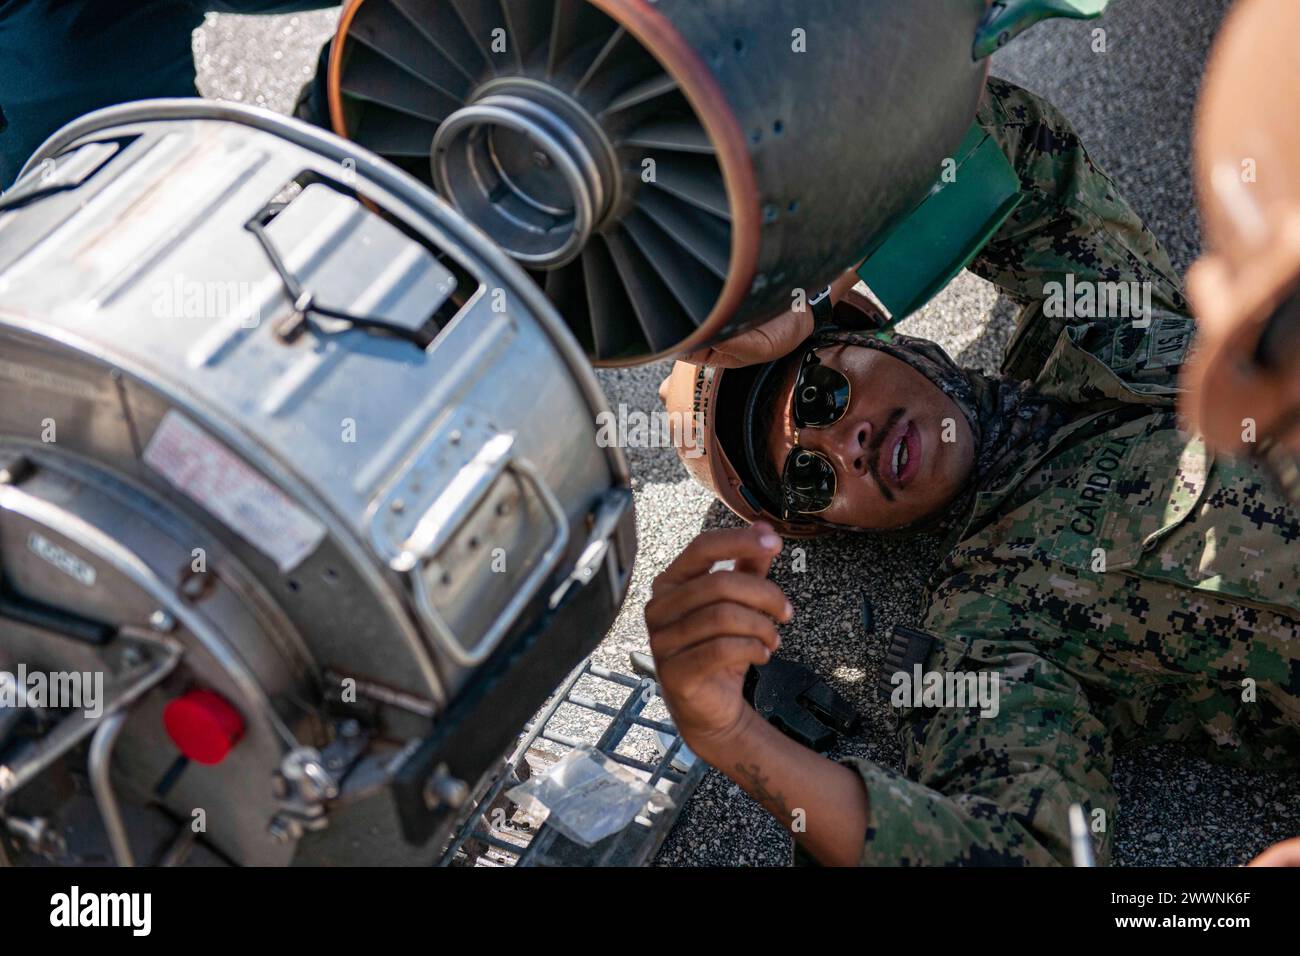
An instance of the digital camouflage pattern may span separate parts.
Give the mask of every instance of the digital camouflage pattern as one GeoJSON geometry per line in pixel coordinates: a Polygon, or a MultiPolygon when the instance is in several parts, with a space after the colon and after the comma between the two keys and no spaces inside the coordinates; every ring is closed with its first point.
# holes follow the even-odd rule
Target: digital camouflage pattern
{"type": "Polygon", "coordinates": [[[1027,198],[971,267],[1025,304],[1003,367],[1076,410],[1066,425],[1031,439],[981,480],[970,513],[931,583],[922,628],[937,639],[925,670],[999,672],[1000,711],[982,718],[978,707],[905,709],[901,718],[906,772],[896,773],[864,760],[853,760],[869,789],[870,820],[861,860],[865,864],[1069,864],[1068,806],[1084,804],[1099,862],[1110,860],[1117,806],[1110,780],[1116,748],[1160,740],[1189,742],[1216,759],[1281,768],[1300,761],[1300,517],[1257,463],[1211,458],[1198,438],[1178,431],[1174,407],[1177,373],[1192,341],[1192,325],[1176,274],[1161,246],[1086,153],[1067,121],[1048,103],[1008,83],[991,79],[979,116],[1017,167],[1027,198]],[[1127,317],[1065,318],[1045,314],[1046,283],[1067,281],[1151,283],[1151,321],[1127,317]]]}

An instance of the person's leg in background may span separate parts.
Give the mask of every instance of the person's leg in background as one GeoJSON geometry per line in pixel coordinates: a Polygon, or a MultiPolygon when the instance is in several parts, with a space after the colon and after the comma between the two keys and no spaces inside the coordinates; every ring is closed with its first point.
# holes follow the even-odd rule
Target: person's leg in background
{"type": "Polygon", "coordinates": [[[299,93],[292,112],[293,117],[331,130],[328,102],[327,82],[329,57],[333,42],[331,37],[322,47],[314,76],[303,85],[299,93]]]}
{"type": "MultiPolygon", "coordinates": [[[[206,12],[257,13],[286,13],[332,6],[332,0],[225,0],[221,2],[185,0],[0,0],[0,190],[10,187],[28,156],[51,134],[70,121],[93,110],[118,103],[156,97],[195,96],[192,36],[206,12]]],[[[324,124],[327,120],[323,90],[308,98],[299,118],[324,124]]]]}

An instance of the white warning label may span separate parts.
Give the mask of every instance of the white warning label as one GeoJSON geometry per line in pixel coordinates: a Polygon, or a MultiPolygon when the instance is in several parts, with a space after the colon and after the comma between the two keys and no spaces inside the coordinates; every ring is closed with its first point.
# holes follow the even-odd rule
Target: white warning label
{"type": "Polygon", "coordinates": [[[144,454],[145,462],[185,494],[224,521],[237,534],[275,561],[281,572],[288,573],[314,551],[326,534],[324,525],[206,432],[175,410],[168,411],[152,437],[144,454]]]}

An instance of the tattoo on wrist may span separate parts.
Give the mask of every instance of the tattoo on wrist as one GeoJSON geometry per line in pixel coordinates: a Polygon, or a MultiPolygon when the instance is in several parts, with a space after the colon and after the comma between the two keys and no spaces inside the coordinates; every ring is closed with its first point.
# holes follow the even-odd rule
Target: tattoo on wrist
{"type": "Polygon", "coordinates": [[[738,763],[733,768],[741,779],[743,787],[757,800],[766,807],[786,826],[790,825],[794,815],[787,804],[784,794],[768,788],[769,777],[763,775],[759,765],[738,763]]]}

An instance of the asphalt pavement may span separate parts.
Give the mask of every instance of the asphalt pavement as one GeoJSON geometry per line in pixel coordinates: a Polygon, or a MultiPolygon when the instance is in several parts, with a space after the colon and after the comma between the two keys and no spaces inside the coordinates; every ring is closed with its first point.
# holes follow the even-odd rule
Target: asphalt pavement
{"type": "MultiPolygon", "coordinates": [[[[1193,104],[1208,47],[1229,0],[1114,0],[1107,15],[1097,23],[1053,22],[1039,25],[995,56],[994,72],[1048,97],[1072,119],[1092,153],[1167,247],[1177,267],[1184,270],[1198,252],[1199,231],[1192,199],[1189,153],[1193,104]]],[[[797,609],[795,620],[783,630],[782,654],[813,667],[856,704],[865,717],[865,730],[840,750],[898,767],[901,754],[873,688],[881,664],[883,634],[918,617],[923,583],[937,559],[938,541],[927,537],[901,545],[856,534],[805,543],[807,572],[795,573],[788,544],[773,573],[797,609]],[[859,623],[864,592],[874,608],[875,636],[865,635],[859,623]]],[[[1300,805],[1293,775],[1228,769],[1168,746],[1130,752],[1119,758],[1114,777],[1119,794],[1115,862],[1122,865],[1235,865],[1274,842],[1300,833],[1300,805]]],[[[320,43],[331,33],[335,11],[288,16],[210,16],[195,42],[199,84],[202,94],[289,111],[302,84],[312,75],[320,43]]],[[[738,523],[685,475],[670,450],[630,449],[636,496],[639,548],[632,589],[623,611],[596,653],[600,664],[626,671],[628,652],[647,647],[641,612],[652,580],[700,530],[738,523]]],[[[709,772],[657,858],[664,865],[781,865],[789,860],[789,839],[771,818],[724,776],[709,772]]],[[[939,342],[964,364],[994,371],[1015,312],[988,283],[964,273],[904,329],[939,342]]],[[[598,373],[611,402],[648,412],[658,408],[656,389],[669,363],[598,373]]],[[[585,718],[576,712],[570,718],[577,735],[585,718]]]]}

